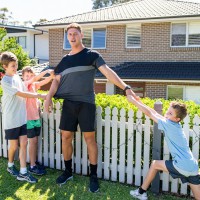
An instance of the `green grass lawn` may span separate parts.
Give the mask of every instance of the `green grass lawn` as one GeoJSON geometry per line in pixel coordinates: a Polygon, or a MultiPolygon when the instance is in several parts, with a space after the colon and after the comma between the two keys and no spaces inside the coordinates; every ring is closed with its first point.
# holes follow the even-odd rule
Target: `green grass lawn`
{"type": "MultiPolygon", "coordinates": [[[[89,177],[78,175],[74,175],[73,181],[70,181],[61,187],[56,185],[55,181],[57,177],[61,174],[61,171],[53,169],[47,169],[47,175],[38,177],[38,183],[32,184],[25,182],[18,181],[15,177],[11,176],[6,170],[7,166],[7,159],[0,157],[0,200],[62,200],[125,200],[134,199],[129,195],[129,191],[134,188],[129,185],[121,184],[103,180],[100,180],[100,192],[94,194],[88,191],[89,177]]],[[[160,194],[159,196],[155,196],[150,192],[148,192],[150,200],[156,199],[165,200],[180,200],[189,199],[191,198],[186,198],[174,196],[167,194],[160,194]]],[[[19,163],[17,162],[16,166],[19,167],[19,163]]]]}

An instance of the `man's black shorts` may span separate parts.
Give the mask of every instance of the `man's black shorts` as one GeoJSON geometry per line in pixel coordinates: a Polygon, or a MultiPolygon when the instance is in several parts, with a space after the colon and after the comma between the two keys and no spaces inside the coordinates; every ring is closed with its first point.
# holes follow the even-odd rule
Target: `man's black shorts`
{"type": "Polygon", "coordinates": [[[91,132],[95,131],[95,126],[96,112],[96,108],[95,104],[88,103],[84,102],[80,102],[74,101],[64,100],[63,105],[61,119],[60,123],[60,127],[59,127],[61,130],[72,131],[74,132],[77,131],[77,127],[78,123],[82,132],[91,132]]]}
{"type": "Polygon", "coordinates": [[[16,128],[10,129],[6,129],[5,132],[5,139],[8,140],[15,140],[19,139],[20,136],[27,135],[27,125],[25,124],[21,126],[16,128]]]}
{"type": "Polygon", "coordinates": [[[166,160],[165,163],[167,170],[168,168],[169,173],[172,177],[173,179],[180,178],[182,182],[183,183],[187,183],[187,182],[195,185],[199,185],[200,183],[200,175],[192,176],[187,177],[179,173],[174,167],[172,162],[174,161],[171,160],[166,160]]]}

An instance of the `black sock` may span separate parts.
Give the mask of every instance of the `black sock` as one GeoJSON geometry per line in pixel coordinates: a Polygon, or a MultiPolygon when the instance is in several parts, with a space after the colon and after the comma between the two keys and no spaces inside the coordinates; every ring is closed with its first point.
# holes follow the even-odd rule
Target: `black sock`
{"type": "Polygon", "coordinates": [[[139,187],[139,193],[142,194],[145,192],[147,191],[145,190],[143,190],[142,187],[139,187]]]}
{"type": "Polygon", "coordinates": [[[97,164],[95,165],[90,164],[90,175],[97,175],[97,164]]]}
{"type": "Polygon", "coordinates": [[[65,161],[64,160],[65,165],[65,169],[71,173],[72,173],[72,159],[69,160],[65,161]]]}

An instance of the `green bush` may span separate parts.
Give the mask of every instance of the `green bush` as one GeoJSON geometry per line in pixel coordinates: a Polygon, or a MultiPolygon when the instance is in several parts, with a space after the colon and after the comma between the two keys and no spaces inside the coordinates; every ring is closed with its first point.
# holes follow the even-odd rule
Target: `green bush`
{"type": "Polygon", "coordinates": [[[17,43],[16,38],[13,37],[11,38],[6,37],[7,33],[5,29],[1,28],[0,29],[0,53],[2,52],[9,51],[15,54],[18,59],[18,70],[22,69],[25,66],[30,64],[30,60],[28,54],[28,53],[25,52],[21,46],[17,43]]]}

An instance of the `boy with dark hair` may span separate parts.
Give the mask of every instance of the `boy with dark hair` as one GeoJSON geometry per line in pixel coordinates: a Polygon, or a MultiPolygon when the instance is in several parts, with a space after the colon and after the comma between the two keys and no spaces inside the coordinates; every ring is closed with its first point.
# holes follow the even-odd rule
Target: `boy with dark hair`
{"type": "Polygon", "coordinates": [[[9,141],[8,160],[8,165],[7,170],[11,175],[16,176],[18,180],[23,181],[27,181],[31,183],[36,183],[37,179],[27,172],[26,163],[27,136],[27,131],[26,124],[27,120],[26,113],[26,105],[25,98],[45,98],[45,95],[34,93],[25,92],[26,90],[21,78],[17,75],[18,61],[17,57],[11,52],[3,52],[0,56],[0,63],[5,71],[5,75],[2,80],[1,83],[3,91],[2,102],[3,126],[5,133],[5,139],[9,141]],[[20,173],[16,168],[14,164],[14,156],[19,144],[20,144],[19,156],[20,162],[20,173]]]}
{"type": "MultiPolygon", "coordinates": [[[[37,98],[27,98],[26,101],[27,121],[27,135],[29,142],[29,151],[30,163],[29,172],[30,172],[37,175],[44,175],[46,172],[45,167],[42,165],[36,160],[37,156],[38,140],[38,136],[40,135],[41,127],[40,117],[39,108],[39,102],[37,98]]],[[[52,70],[46,70],[37,75],[35,75],[34,70],[29,66],[27,66],[22,69],[22,77],[24,81],[24,83],[28,92],[35,93],[42,86],[50,82],[54,77],[54,71],[52,70]],[[49,72],[50,76],[40,81],[41,78],[47,74],[49,72]]]]}
{"type": "Polygon", "coordinates": [[[165,139],[167,143],[170,152],[172,156],[172,160],[154,160],[151,165],[146,177],[142,185],[138,189],[130,191],[130,194],[137,199],[146,200],[148,199],[146,191],[151,183],[155,177],[158,171],[168,172],[173,178],[180,178],[183,184],[184,183],[188,182],[194,195],[197,200],[200,200],[200,179],[198,163],[194,157],[189,147],[188,142],[183,131],[181,126],[180,121],[184,119],[187,114],[187,109],[185,104],[177,102],[172,102],[164,116],[160,115],[154,110],[144,104],[140,101],[138,101],[130,95],[127,96],[128,101],[132,103],[136,106],[146,115],[151,118],[154,122],[158,123],[158,128],[164,132],[165,139]]]}

